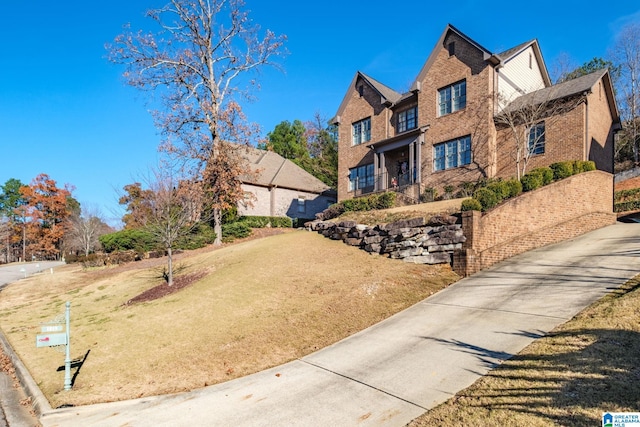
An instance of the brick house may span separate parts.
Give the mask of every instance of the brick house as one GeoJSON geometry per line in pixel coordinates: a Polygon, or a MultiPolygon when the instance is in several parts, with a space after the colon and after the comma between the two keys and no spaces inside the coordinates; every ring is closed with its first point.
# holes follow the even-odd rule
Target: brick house
{"type": "Polygon", "coordinates": [[[452,26],[448,25],[407,93],[399,93],[360,71],[353,78],[333,120],[338,127],[339,148],[338,187],[338,201],[370,193],[393,189],[416,201],[426,188],[435,188],[441,195],[445,186],[458,186],[464,182],[474,182],[482,178],[513,177],[526,166],[526,170],[564,160],[593,160],[600,171],[613,172],[614,134],[620,123],[609,73],[603,70],[560,84],[552,86],[537,40],[530,41],[498,54],[492,53],[452,26]],[[544,105],[546,113],[538,115],[533,122],[520,121],[509,127],[501,117],[534,105],[544,105]],[[518,160],[516,147],[523,145],[527,156],[518,160]],[[550,108],[560,105],[564,108],[550,108]]]}
{"type": "Polygon", "coordinates": [[[336,193],[330,187],[289,160],[274,152],[248,147],[242,155],[248,161],[250,169],[256,173],[242,177],[242,187],[246,195],[246,201],[238,203],[238,214],[246,216],[286,216],[292,218],[313,219],[316,213],[323,211],[331,204],[336,203],[336,193]]]}

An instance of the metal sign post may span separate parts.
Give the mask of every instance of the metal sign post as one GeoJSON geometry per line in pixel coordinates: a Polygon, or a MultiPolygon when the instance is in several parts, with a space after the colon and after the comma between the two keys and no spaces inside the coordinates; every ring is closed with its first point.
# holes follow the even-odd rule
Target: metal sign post
{"type": "Polygon", "coordinates": [[[52,347],[65,346],[65,367],[64,390],[71,390],[71,369],[70,346],[70,302],[66,302],[66,309],[63,319],[61,315],[51,321],[41,324],[41,334],[36,335],[36,348],[47,347],[52,347]]]}

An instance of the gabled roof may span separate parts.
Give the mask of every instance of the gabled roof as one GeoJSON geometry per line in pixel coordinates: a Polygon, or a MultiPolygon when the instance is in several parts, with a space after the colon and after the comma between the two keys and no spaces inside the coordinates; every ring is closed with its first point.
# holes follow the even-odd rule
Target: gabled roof
{"type": "Polygon", "coordinates": [[[551,86],[551,80],[538,43],[537,38],[521,44],[498,54],[494,54],[490,59],[490,62],[497,66],[502,66],[514,58],[523,51],[529,48],[532,48],[538,64],[541,71],[543,80],[546,86],[551,86]]]}
{"type": "Polygon", "coordinates": [[[251,168],[257,171],[254,175],[243,177],[243,183],[266,187],[280,187],[295,190],[321,194],[330,191],[330,187],[291,161],[274,152],[250,147],[242,155],[250,164],[251,168]]]}
{"type": "Polygon", "coordinates": [[[570,80],[523,95],[517,98],[506,107],[503,111],[508,112],[514,111],[526,106],[539,104],[551,101],[559,100],[591,91],[594,86],[600,79],[604,80],[606,95],[608,98],[614,122],[619,121],[619,115],[614,98],[608,69],[601,69],[586,75],[570,80]]]}
{"type": "Polygon", "coordinates": [[[402,95],[389,87],[370,77],[359,71],[357,71],[349,86],[345,96],[342,101],[335,116],[331,121],[331,123],[335,123],[339,122],[339,118],[342,114],[350,98],[351,91],[355,86],[358,80],[361,79],[365,82],[381,96],[381,104],[387,103],[391,105],[398,101],[402,96],[402,95]]]}
{"type": "Polygon", "coordinates": [[[417,76],[412,85],[410,90],[413,91],[419,88],[419,84],[424,78],[436,59],[440,51],[440,47],[443,46],[444,41],[450,32],[453,32],[480,51],[483,55],[485,60],[487,60],[492,56],[491,52],[467,36],[452,25],[448,24],[432,50],[430,55],[417,76]]]}

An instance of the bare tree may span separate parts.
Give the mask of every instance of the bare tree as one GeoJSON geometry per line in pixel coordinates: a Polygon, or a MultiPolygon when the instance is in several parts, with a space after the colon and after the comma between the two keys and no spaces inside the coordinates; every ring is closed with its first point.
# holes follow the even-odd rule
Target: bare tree
{"type": "Polygon", "coordinates": [[[98,239],[101,235],[106,234],[112,231],[110,227],[105,223],[102,215],[98,208],[94,207],[89,207],[73,213],[70,218],[69,243],[72,248],[82,251],[86,257],[91,252],[96,250],[100,244],[98,239]]]}
{"type": "Polygon", "coordinates": [[[185,165],[195,181],[202,180],[210,197],[217,243],[221,242],[221,210],[235,204],[243,195],[238,177],[245,172],[246,165],[234,157],[234,144],[249,144],[257,128],[246,124],[239,103],[240,98],[248,98],[258,86],[251,73],[267,65],[275,65],[271,59],[283,53],[284,36],[278,36],[267,30],[261,35],[259,26],[252,23],[241,0],[172,0],[163,8],[148,11],[147,16],[158,24],[159,32],[152,34],[126,32],[115,39],[114,45],[108,47],[111,61],[126,65],[125,78],[130,85],[139,89],[152,91],[162,96],[162,107],[154,113],[156,124],[166,137],[160,149],[186,161],[185,165]]]}
{"type": "Polygon", "coordinates": [[[526,172],[530,159],[544,149],[545,139],[545,129],[549,127],[563,115],[585,100],[582,94],[566,97],[557,97],[557,87],[550,87],[524,95],[510,102],[499,100],[500,105],[505,105],[494,118],[496,125],[511,129],[509,135],[512,141],[510,152],[516,166],[516,175],[519,180],[526,172]]]}
{"type": "Polygon", "coordinates": [[[173,251],[179,239],[189,234],[203,220],[202,203],[202,189],[200,184],[189,181],[178,181],[169,173],[155,170],[153,178],[149,182],[149,199],[150,213],[145,219],[144,228],[151,233],[155,240],[167,253],[167,266],[166,279],[169,286],[173,286],[173,251]]]}
{"type": "Polygon", "coordinates": [[[634,22],[622,28],[617,37],[615,45],[610,54],[614,62],[619,68],[620,76],[617,88],[618,104],[620,108],[624,126],[623,134],[618,151],[626,144],[631,145],[634,161],[636,165],[640,162],[640,41],[640,23],[634,22]]]}

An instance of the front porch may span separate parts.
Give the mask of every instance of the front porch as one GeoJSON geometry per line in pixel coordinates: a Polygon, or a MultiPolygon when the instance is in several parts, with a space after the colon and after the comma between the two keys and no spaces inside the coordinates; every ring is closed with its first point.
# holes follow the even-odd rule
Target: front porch
{"type": "Polygon", "coordinates": [[[374,193],[389,191],[395,191],[417,204],[420,198],[422,175],[421,170],[422,146],[424,142],[424,134],[427,128],[421,128],[398,137],[392,138],[368,145],[374,152],[373,179],[368,180],[366,185],[357,185],[363,183],[356,183],[354,197],[374,193]]]}

